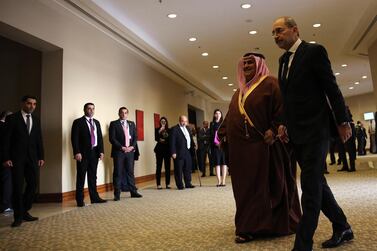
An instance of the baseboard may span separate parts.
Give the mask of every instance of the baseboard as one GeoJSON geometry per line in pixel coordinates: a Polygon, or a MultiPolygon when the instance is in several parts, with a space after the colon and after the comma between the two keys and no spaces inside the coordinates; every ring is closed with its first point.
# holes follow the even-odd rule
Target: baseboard
{"type": "MultiPolygon", "coordinates": [[[[43,193],[38,195],[36,201],[37,202],[39,203],[64,202],[72,200],[75,200],[75,196],[76,190],[71,191],[62,193],[43,193]]],[[[155,180],[155,174],[151,174],[151,175],[142,176],[138,177],[135,178],[135,183],[138,184],[150,181],[155,180]]],[[[111,183],[105,183],[107,184],[98,185],[96,190],[100,193],[111,191],[113,190],[113,184],[111,183]]],[[[89,193],[88,188],[84,188],[84,195],[88,197],[89,193]]]]}

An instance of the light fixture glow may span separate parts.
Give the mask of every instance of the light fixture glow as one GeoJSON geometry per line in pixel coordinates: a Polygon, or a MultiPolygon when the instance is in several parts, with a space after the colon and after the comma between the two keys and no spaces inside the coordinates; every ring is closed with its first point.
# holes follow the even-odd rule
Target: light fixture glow
{"type": "Polygon", "coordinates": [[[249,31],[249,34],[253,35],[257,34],[257,31],[253,30],[254,31],[249,31]]]}
{"type": "Polygon", "coordinates": [[[227,76],[223,76],[222,79],[225,80],[229,78],[227,76]]]}
{"type": "Polygon", "coordinates": [[[347,67],[347,64],[343,64],[340,66],[344,67],[347,67]]]}
{"type": "Polygon", "coordinates": [[[338,72],[336,72],[335,75],[336,76],[340,75],[340,73],[338,72]]]}
{"type": "Polygon", "coordinates": [[[233,86],[234,84],[233,83],[229,83],[228,86],[233,86]]]}
{"type": "Polygon", "coordinates": [[[193,42],[197,40],[197,38],[193,37],[192,37],[188,39],[190,42],[193,42]]]}
{"type": "Polygon", "coordinates": [[[351,90],[355,88],[352,86],[351,87],[347,88],[351,90]]]}
{"type": "Polygon", "coordinates": [[[317,28],[321,26],[321,24],[319,23],[315,23],[317,24],[313,24],[313,27],[317,28]]]}
{"type": "Polygon", "coordinates": [[[311,41],[308,43],[315,44],[316,44],[316,41],[311,41]]]}
{"type": "Polygon", "coordinates": [[[361,77],[364,79],[366,79],[368,77],[365,75],[361,77]]]}
{"type": "Polygon", "coordinates": [[[201,55],[205,57],[209,55],[207,52],[202,53],[201,55]]]}
{"type": "Polygon", "coordinates": [[[212,68],[217,69],[220,67],[217,65],[213,65],[212,68]]]}
{"type": "Polygon", "coordinates": [[[171,19],[173,19],[177,17],[177,14],[171,13],[172,14],[168,14],[167,17],[171,19]]]}
{"type": "Polygon", "coordinates": [[[241,8],[246,9],[251,8],[251,4],[243,4],[242,3],[241,8]]]}
{"type": "Polygon", "coordinates": [[[238,90],[235,88],[234,87],[233,92],[236,92],[238,90]]]}
{"type": "Polygon", "coordinates": [[[357,85],[361,84],[358,82],[353,83],[356,85],[357,85]]]}

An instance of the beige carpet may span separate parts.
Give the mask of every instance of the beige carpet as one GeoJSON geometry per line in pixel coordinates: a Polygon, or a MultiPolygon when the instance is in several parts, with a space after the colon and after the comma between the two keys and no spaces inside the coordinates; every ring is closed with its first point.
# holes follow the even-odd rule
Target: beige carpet
{"type": "MultiPolygon", "coordinates": [[[[234,218],[235,208],[230,181],[224,189],[215,187],[216,182],[214,177],[203,179],[203,186],[181,191],[175,190],[156,190],[154,186],[140,190],[144,197],[140,199],[131,199],[128,194],[123,196],[119,202],[111,201],[107,203],[87,206],[42,219],[37,222],[25,223],[19,228],[14,229],[7,227],[0,228],[0,250],[218,250],[290,250],[295,236],[270,239],[257,240],[251,243],[238,245],[234,243],[234,218]]],[[[354,173],[337,173],[334,167],[330,169],[331,174],[327,176],[330,184],[339,203],[346,213],[355,233],[355,240],[335,250],[377,250],[377,238],[376,234],[377,224],[376,210],[377,206],[377,170],[364,166],[354,173]]],[[[320,223],[314,238],[314,250],[320,250],[320,243],[331,235],[331,227],[328,221],[321,215],[320,223]]],[[[193,180],[196,185],[198,180],[195,173],[193,180]]]]}

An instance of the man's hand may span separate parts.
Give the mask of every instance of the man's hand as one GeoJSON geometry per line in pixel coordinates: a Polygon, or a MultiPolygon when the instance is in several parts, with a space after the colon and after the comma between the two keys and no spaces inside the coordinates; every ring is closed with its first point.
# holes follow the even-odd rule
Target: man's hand
{"type": "Polygon", "coordinates": [[[172,158],[175,159],[176,159],[176,154],[172,154],[172,158]]]}
{"type": "Polygon", "coordinates": [[[76,153],[78,154],[75,154],[74,158],[76,161],[81,162],[82,158],[82,157],[81,153],[76,153]]]}
{"type": "Polygon", "coordinates": [[[346,124],[338,125],[338,130],[339,136],[342,142],[345,143],[352,135],[352,130],[349,123],[344,123],[346,124]]]}
{"type": "Polygon", "coordinates": [[[104,156],[104,153],[100,153],[99,159],[102,160],[103,160],[104,156]]]}
{"type": "Polygon", "coordinates": [[[3,162],[3,166],[6,167],[11,168],[9,167],[13,167],[13,164],[11,160],[6,160],[8,161],[3,162]]]}
{"type": "Polygon", "coordinates": [[[43,167],[43,166],[45,162],[44,160],[38,160],[38,167],[43,167]]]}
{"type": "Polygon", "coordinates": [[[265,133],[264,137],[265,143],[269,144],[267,145],[271,145],[273,144],[275,140],[273,131],[270,129],[268,129],[265,133]]]}
{"type": "Polygon", "coordinates": [[[277,136],[280,140],[281,141],[285,143],[288,143],[289,139],[288,136],[287,129],[284,125],[280,125],[278,128],[278,134],[277,136]]]}

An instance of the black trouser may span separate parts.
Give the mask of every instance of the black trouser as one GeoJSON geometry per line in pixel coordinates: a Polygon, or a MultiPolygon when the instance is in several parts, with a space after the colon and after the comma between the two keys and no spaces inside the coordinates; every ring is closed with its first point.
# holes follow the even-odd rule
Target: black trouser
{"type": "Polygon", "coordinates": [[[191,186],[191,169],[192,171],[191,155],[189,150],[188,150],[182,155],[184,156],[177,156],[177,157],[174,161],[174,171],[175,181],[177,188],[182,189],[183,187],[182,176],[183,176],[185,187],[187,187],[191,186]]]}
{"type": "Polygon", "coordinates": [[[81,162],[77,161],[76,160],[77,166],[76,189],[76,199],[77,203],[82,203],[84,200],[84,188],[86,172],[88,175],[88,188],[91,202],[97,201],[99,198],[96,181],[97,181],[97,171],[98,161],[99,157],[95,148],[90,151],[89,155],[82,158],[81,162]]]}
{"type": "Polygon", "coordinates": [[[294,146],[295,155],[300,166],[301,170],[301,180],[302,196],[301,201],[303,213],[297,229],[295,244],[295,248],[303,251],[312,250],[313,240],[312,241],[314,233],[317,227],[320,212],[321,210],[332,223],[333,231],[341,231],[349,227],[346,217],[336,201],[323,173],[326,162],[326,158],[328,147],[328,140],[323,140],[315,143],[295,145],[294,146]]]}
{"type": "Polygon", "coordinates": [[[18,162],[13,160],[13,167],[11,167],[12,172],[13,190],[13,200],[14,220],[22,220],[23,216],[27,212],[32,208],[32,204],[34,200],[37,187],[38,177],[38,173],[37,162],[29,159],[24,159],[26,160],[18,162]],[[24,191],[24,181],[26,182],[26,186],[24,191]]]}
{"type": "Polygon", "coordinates": [[[157,186],[160,186],[161,184],[161,178],[162,164],[164,161],[165,173],[165,182],[166,186],[169,186],[170,185],[170,181],[171,163],[171,158],[169,154],[170,153],[166,153],[160,154],[162,153],[157,154],[156,152],[156,180],[157,186]]]}
{"type": "Polygon", "coordinates": [[[0,166],[0,211],[2,211],[9,208],[12,208],[12,201],[11,203],[12,197],[12,173],[11,168],[0,166]]]}
{"type": "Polygon", "coordinates": [[[353,171],[355,170],[356,150],[355,138],[353,137],[351,137],[347,142],[343,144],[341,141],[338,146],[339,150],[339,159],[340,157],[342,164],[343,162],[343,170],[349,170],[353,171]],[[346,158],[346,153],[348,153],[350,165],[348,165],[347,156],[346,158]]]}
{"type": "MultiPolygon", "coordinates": [[[[199,168],[203,175],[205,176],[206,174],[206,164],[205,166],[206,160],[207,155],[208,157],[209,163],[210,161],[210,156],[209,145],[204,145],[204,146],[199,148],[198,151],[198,160],[199,168]]],[[[211,163],[210,164],[211,166],[211,163]]]]}
{"type": "Polygon", "coordinates": [[[337,142],[335,139],[331,139],[333,140],[330,140],[329,152],[330,156],[330,160],[332,164],[335,164],[336,162],[335,153],[335,149],[337,142]]]}
{"type": "Polygon", "coordinates": [[[119,197],[121,190],[125,191],[129,191],[132,193],[136,193],[137,189],[135,185],[134,168],[134,152],[130,152],[126,153],[122,152],[116,152],[113,157],[114,165],[113,177],[114,193],[114,197],[119,197]]]}

